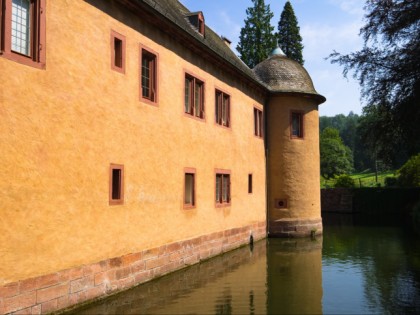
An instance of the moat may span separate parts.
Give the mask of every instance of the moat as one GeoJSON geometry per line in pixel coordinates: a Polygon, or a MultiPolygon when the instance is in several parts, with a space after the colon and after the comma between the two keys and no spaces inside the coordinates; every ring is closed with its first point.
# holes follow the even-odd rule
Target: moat
{"type": "Polygon", "coordinates": [[[333,314],[371,314],[420,313],[420,238],[412,235],[392,219],[378,226],[356,216],[324,216],[324,234],[322,238],[310,239],[269,239],[255,243],[253,247],[244,247],[153,281],[73,312],[75,314],[291,314],[312,314],[316,313],[333,314]]]}

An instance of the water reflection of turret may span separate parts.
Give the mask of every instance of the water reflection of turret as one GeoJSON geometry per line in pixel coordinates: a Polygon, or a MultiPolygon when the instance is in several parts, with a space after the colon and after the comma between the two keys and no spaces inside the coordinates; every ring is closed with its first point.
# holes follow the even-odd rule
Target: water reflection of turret
{"type": "Polygon", "coordinates": [[[322,313],[322,297],[323,293],[322,284],[322,237],[315,240],[307,239],[268,239],[269,246],[267,248],[268,286],[267,307],[267,314],[281,313],[288,314],[318,314],[322,313]]]}

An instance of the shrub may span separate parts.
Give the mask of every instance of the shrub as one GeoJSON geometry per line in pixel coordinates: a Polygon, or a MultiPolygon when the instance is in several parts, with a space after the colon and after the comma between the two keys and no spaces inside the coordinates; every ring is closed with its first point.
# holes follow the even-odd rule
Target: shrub
{"type": "Polygon", "coordinates": [[[389,176],[384,179],[384,183],[386,187],[393,187],[397,186],[397,178],[392,176],[389,176]]]}
{"type": "Polygon", "coordinates": [[[420,153],[416,155],[411,157],[398,171],[398,182],[401,186],[408,187],[420,187],[420,153]]]}
{"type": "Polygon", "coordinates": [[[343,174],[336,177],[334,187],[337,188],[354,188],[355,186],[354,180],[348,175],[347,174],[343,174]]]}

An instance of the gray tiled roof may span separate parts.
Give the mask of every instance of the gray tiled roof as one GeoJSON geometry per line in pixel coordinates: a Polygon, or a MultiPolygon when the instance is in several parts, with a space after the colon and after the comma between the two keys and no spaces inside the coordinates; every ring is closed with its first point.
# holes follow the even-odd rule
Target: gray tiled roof
{"type": "MultiPolygon", "coordinates": [[[[245,74],[251,79],[255,80],[255,76],[249,67],[245,65],[235,53],[233,52],[231,48],[226,45],[219,35],[206,25],[205,30],[205,36],[203,36],[189,23],[187,16],[192,13],[181,3],[177,0],[134,0],[139,2],[143,2],[151,7],[176,25],[191,36],[193,40],[199,41],[216,54],[228,62],[238,70],[245,74]]],[[[205,18],[205,12],[203,12],[204,16],[205,18]]]]}
{"type": "Polygon", "coordinates": [[[297,62],[288,58],[282,53],[277,52],[272,54],[269,58],[256,65],[253,71],[259,80],[264,83],[271,92],[296,93],[302,93],[308,95],[314,96],[322,102],[325,102],[325,97],[319,95],[315,89],[311,78],[305,68],[297,62]]]}
{"type": "Polygon", "coordinates": [[[229,64],[235,69],[252,81],[271,92],[300,93],[316,97],[321,103],[325,101],[324,97],[318,94],[314,88],[311,78],[305,69],[298,63],[289,59],[283,55],[273,55],[259,64],[252,70],[239,59],[229,46],[225,44],[224,40],[206,25],[205,30],[205,36],[202,36],[194,26],[189,21],[187,16],[193,14],[178,0],[131,0],[131,1],[145,4],[171,23],[176,25],[179,30],[189,35],[191,40],[201,44],[214,54],[229,64]]]}

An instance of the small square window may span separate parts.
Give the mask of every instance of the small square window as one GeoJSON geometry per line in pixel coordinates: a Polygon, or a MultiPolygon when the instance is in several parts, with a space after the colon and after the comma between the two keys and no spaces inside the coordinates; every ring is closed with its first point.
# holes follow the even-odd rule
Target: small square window
{"type": "Polygon", "coordinates": [[[184,170],[184,208],[191,208],[195,207],[196,203],[195,185],[196,179],[195,169],[188,168],[184,170]]]}
{"type": "Polygon", "coordinates": [[[303,112],[291,112],[291,120],[290,124],[291,138],[303,138],[303,112]]]}
{"type": "Polygon", "coordinates": [[[114,205],[123,204],[124,202],[124,165],[112,164],[110,165],[110,169],[109,192],[109,203],[110,205],[114,205]]]}
{"type": "Polygon", "coordinates": [[[114,31],[111,31],[111,67],[112,69],[122,73],[125,73],[125,37],[122,35],[114,31]]]}

